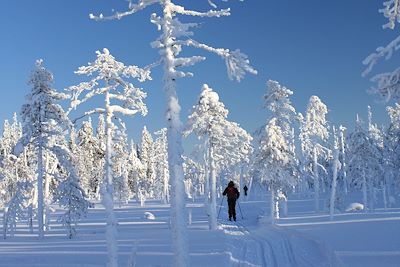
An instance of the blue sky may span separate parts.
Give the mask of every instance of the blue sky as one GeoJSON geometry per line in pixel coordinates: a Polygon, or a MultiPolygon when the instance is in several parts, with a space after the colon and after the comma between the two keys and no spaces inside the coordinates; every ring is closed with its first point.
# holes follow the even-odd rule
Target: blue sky
{"type": "MultiPolygon", "coordinates": [[[[257,76],[249,75],[240,83],[230,81],[227,77],[224,62],[215,56],[191,50],[185,53],[205,55],[207,60],[190,69],[196,76],[178,81],[178,93],[182,107],[182,120],[185,121],[200,92],[202,83],[206,83],[220,94],[220,98],[230,111],[229,119],[239,123],[250,133],[264,123],[269,114],[262,107],[262,97],[265,92],[267,79],[275,79],[295,92],[292,101],[297,111],[304,113],[310,95],[318,95],[329,108],[328,120],[335,124],[343,124],[352,129],[357,112],[366,120],[367,105],[372,105],[376,122],[387,123],[385,104],[376,103],[376,96],[367,95],[366,90],[372,85],[367,78],[361,77],[363,59],[380,45],[384,45],[396,37],[396,31],[382,30],[385,19],[378,11],[382,1],[348,0],[322,1],[310,0],[299,1],[287,0],[248,0],[243,2],[232,0],[225,2],[214,0],[222,8],[231,7],[232,15],[224,18],[194,19],[202,25],[196,31],[194,39],[216,47],[239,48],[248,55],[253,65],[259,72],[257,76]]],[[[2,0],[0,4],[1,13],[0,20],[0,73],[1,77],[0,120],[11,118],[14,111],[19,112],[29,88],[27,81],[36,58],[44,58],[45,65],[55,76],[55,88],[61,90],[82,81],[83,77],[76,76],[73,72],[80,66],[95,59],[95,51],[107,47],[116,58],[126,64],[144,66],[156,60],[159,53],[148,44],[157,37],[156,27],[149,22],[150,13],[160,10],[152,8],[118,21],[102,22],[90,21],[88,13],[99,13],[110,14],[113,10],[123,10],[127,2],[121,0],[82,0],[60,1],[48,0],[26,1],[2,0]]],[[[143,118],[137,117],[126,121],[131,136],[137,141],[142,128],[146,123],[152,132],[164,126],[164,97],[161,80],[162,75],[161,68],[153,71],[153,80],[142,85],[148,94],[149,115],[143,118]]],[[[176,2],[201,11],[209,8],[206,0],[181,0],[176,2]]],[[[391,71],[399,60],[399,55],[395,55],[390,61],[382,61],[373,72],[391,71]]],[[[186,22],[192,18],[182,18],[186,22]]]]}

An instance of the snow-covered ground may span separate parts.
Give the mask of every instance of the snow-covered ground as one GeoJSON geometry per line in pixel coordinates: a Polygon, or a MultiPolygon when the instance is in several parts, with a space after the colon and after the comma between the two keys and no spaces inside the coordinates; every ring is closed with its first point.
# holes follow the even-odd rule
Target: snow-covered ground
{"type": "MultiPolygon", "coordinates": [[[[313,199],[293,199],[289,201],[289,216],[278,220],[276,226],[259,223],[258,216],[268,210],[269,204],[263,201],[241,199],[237,208],[238,219],[236,223],[227,221],[225,201],[219,217],[220,230],[209,231],[203,204],[199,201],[188,205],[191,222],[189,229],[190,254],[191,266],[399,266],[400,258],[400,209],[378,210],[368,213],[347,213],[335,215],[332,221],[326,213],[316,214],[312,212],[313,199]]],[[[105,266],[107,261],[105,237],[105,211],[100,205],[96,205],[78,227],[78,236],[71,240],[66,237],[63,228],[57,221],[60,210],[52,214],[51,227],[42,241],[35,234],[31,234],[24,224],[19,225],[15,236],[0,241],[0,266],[105,266]]],[[[172,266],[171,233],[169,223],[169,206],[155,201],[148,201],[144,208],[134,201],[115,210],[119,223],[118,230],[119,266],[134,266],[128,263],[136,262],[136,266],[172,266]]]]}

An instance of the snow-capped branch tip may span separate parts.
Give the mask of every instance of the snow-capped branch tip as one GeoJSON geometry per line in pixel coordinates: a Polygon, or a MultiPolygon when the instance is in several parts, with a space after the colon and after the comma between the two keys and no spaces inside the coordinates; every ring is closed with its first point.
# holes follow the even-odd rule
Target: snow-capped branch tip
{"type": "Polygon", "coordinates": [[[171,5],[172,11],[182,15],[194,16],[203,17],[214,17],[229,16],[230,14],[230,8],[218,10],[211,10],[204,12],[195,11],[191,10],[187,10],[182,6],[181,6],[171,3],[171,5]]]}
{"type": "Polygon", "coordinates": [[[398,100],[400,100],[400,68],[398,68],[392,72],[385,73],[379,74],[374,77],[370,80],[377,83],[377,86],[372,88],[367,91],[371,94],[377,94],[382,98],[384,102],[388,102],[393,99],[397,101],[398,100]]]}
{"type": "Polygon", "coordinates": [[[140,0],[136,3],[133,3],[132,0],[128,0],[128,10],[123,12],[113,12],[115,13],[109,16],[104,16],[102,13],[98,15],[95,15],[91,13],[89,14],[89,18],[96,21],[102,21],[109,20],[122,19],[123,17],[131,15],[137,12],[142,10],[151,5],[159,2],[161,0],[140,0]]]}
{"type": "Polygon", "coordinates": [[[218,48],[214,48],[209,46],[205,44],[200,43],[192,39],[189,39],[184,41],[177,41],[176,43],[179,45],[184,45],[202,49],[209,52],[216,54],[225,60],[227,69],[228,76],[230,80],[235,80],[239,82],[244,78],[246,72],[256,75],[257,71],[250,64],[250,62],[246,54],[243,53],[238,49],[231,51],[228,49],[218,48]]]}
{"type": "Polygon", "coordinates": [[[376,65],[379,59],[384,57],[387,60],[391,58],[395,51],[399,50],[400,48],[400,36],[397,37],[397,38],[392,41],[385,47],[377,47],[376,52],[371,54],[364,59],[362,63],[367,66],[367,67],[362,74],[363,78],[364,77],[370,73],[375,65],[376,65]]]}
{"type": "Polygon", "coordinates": [[[383,25],[383,29],[389,28],[390,29],[394,29],[395,27],[396,22],[400,23],[400,0],[391,0],[383,2],[384,8],[380,9],[379,8],[379,12],[383,14],[385,18],[386,18],[390,21],[389,22],[383,25]]]}

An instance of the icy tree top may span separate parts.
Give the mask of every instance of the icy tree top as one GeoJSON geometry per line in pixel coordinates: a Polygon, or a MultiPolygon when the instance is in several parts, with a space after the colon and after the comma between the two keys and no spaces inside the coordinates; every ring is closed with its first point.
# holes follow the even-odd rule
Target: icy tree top
{"type": "Polygon", "coordinates": [[[58,92],[52,88],[53,82],[53,74],[43,67],[43,60],[40,59],[36,61],[35,69],[33,70],[28,84],[32,86],[31,92],[26,96],[27,104],[22,105],[21,115],[24,123],[23,126],[25,135],[31,137],[39,133],[48,132],[50,135],[51,127],[57,125],[67,127],[70,123],[62,107],[56,103],[57,101],[67,99],[68,95],[58,92]]]}
{"type": "Polygon", "coordinates": [[[268,80],[267,85],[267,93],[264,95],[265,105],[273,114],[273,117],[277,118],[276,124],[281,127],[284,132],[289,131],[289,124],[293,119],[296,115],[296,111],[294,107],[293,107],[289,98],[293,93],[292,91],[284,86],[280,85],[277,81],[268,80]]]}
{"type": "Polygon", "coordinates": [[[212,90],[207,84],[204,84],[197,105],[193,107],[193,113],[189,116],[188,120],[186,134],[194,132],[199,136],[209,135],[218,133],[222,134],[225,122],[228,115],[228,111],[225,107],[223,103],[219,101],[219,97],[217,93],[212,90]]]}
{"type": "Polygon", "coordinates": [[[195,133],[200,137],[208,136],[214,148],[214,156],[219,165],[230,166],[244,160],[248,160],[248,156],[252,153],[252,149],[251,145],[252,137],[236,123],[227,120],[228,112],[223,103],[220,102],[218,94],[211,89],[207,84],[204,84],[197,105],[193,107],[193,113],[189,116],[185,136],[193,132],[195,133]]]}
{"type": "Polygon", "coordinates": [[[328,111],[327,106],[321,101],[319,97],[315,96],[311,96],[307,109],[306,115],[303,122],[301,129],[300,138],[302,141],[302,150],[308,154],[312,153],[314,147],[322,154],[328,150],[323,146],[329,138],[328,124],[326,118],[328,111]]]}
{"type": "MultiPolygon", "coordinates": [[[[95,61],[79,68],[75,73],[80,75],[95,76],[88,82],[83,82],[76,86],[70,86],[67,90],[71,92],[71,109],[76,109],[77,106],[89,100],[96,95],[108,94],[110,100],[119,101],[123,105],[111,105],[110,108],[113,112],[119,112],[125,115],[133,115],[139,111],[143,115],[147,115],[147,108],[143,101],[146,95],[141,89],[136,87],[126,79],[132,78],[142,82],[146,80],[151,80],[150,71],[136,66],[126,66],[114,58],[105,47],[102,52],[96,51],[97,57],[95,61]],[[85,95],[80,99],[81,94],[85,92],[85,95]]],[[[96,109],[85,114],[88,115],[95,113],[104,113],[105,109],[96,109]]]]}
{"type": "MultiPolygon", "coordinates": [[[[203,12],[187,10],[182,6],[176,4],[169,0],[159,1],[161,0],[139,0],[134,2],[130,0],[128,2],[128,10],[124,12],[117,12],[110,16],[105,16],[101,14],[97,16],[90,14],[89,17],[95,20],[108,20],[119,19],[131,15],[152,5],[157,4],[161,5],[164,11],[163,16],[158,16],[155,12],[151,16],[151,22],[157,26],[158,30],[163,32],[157,40],[152,43],[152,47],[160,50],[161,57],[160,61],[151,66],[155,66],[167,61],[173,65],[169,67],[169,74],[171,79],[182,77],[194,76],[189,72],[178,71],[177,68],[191,66],[200,61],[205,60],[203,56],[182,57],[178,57],[184,46],[199,48],[217,55],[225,59],[228,75],[231,80],[235,79],[239,81],[244,78],[246,72],[257,74],[256,70],[250,66],[250,63],[246,55],[237,50],[232,51],[222,48],[215,48],[192,39],[194,34],[191,29],[199,26],[197,23],[183,23],[175,16],[180,15],[202,17],[218,17],[230,15],[230,9],[210,10],[203,12]],[[167,55],[163,50],[168,47],[173,49],[173,55],[167,55]]],[[[208,1],[212,7],[216,7],[212,1],[208,1]]]]}

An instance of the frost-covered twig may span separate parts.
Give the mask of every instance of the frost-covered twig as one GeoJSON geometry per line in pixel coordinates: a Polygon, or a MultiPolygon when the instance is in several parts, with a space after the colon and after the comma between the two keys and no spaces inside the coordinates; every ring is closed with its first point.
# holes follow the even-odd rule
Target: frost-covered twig
{"type": "Polygon", "coordinates": [[[227,68],[228,76],[231,80],[236,79],[237,81],[241,81],[246,73],[247,72],[253,74],[257,74],[257,72],[250,64],[249,58],[238,49],[231,51],[228,49],[218,48],[214,48],[205,44],[196,41],[191,39],[182,41],[176,43],[179,44],[199,48],[212,53],[216,54],[224,59],[225,59],[227,68]]]}
{"type": "Polygon", "coordinates": [[[392,99],[399,100],[400,98],[400,68],[398,68],[392,72],[385,73],[379,74],[375,76],[370,81],[377,82],[377,86],[370,89],[369,93],[373,94],[377,94],[381,96],[382,99],[386,102],[390,101],[392,99]]]}
{"type": "Polygon", "coordinates": [[[206,12],[201,12],[189,10],[187,10],[182,6],[177,5],[175,4],[171,4],[171,11],[179,14],[191,16],[206,17],[214,17],[229,16],[230,14],[230,9],[214,10],[210,10],[206,12]]]}
{"type": "Polygon", "coordinates": [[[389,21],[387,24],[383,25],[384,30],[386,28],[394,29],[396,21],[400,23],[400,0],[391,0],[383,2],[384,8],[380,9],[379,12],[383,14],[389,21]]]}
{"type": "Polygon", "coordinates": [[[101,14],[97,16],[93,14],[89,14],[89,18],[98,21],[120,19],[126,16],[128,16],[142,10],[151,5],[160,2],[160,0],[140,0],[135,4],[130,0],[129,1],[128,10],[124,12],[115,12],[113,15],[109,16],[105,16],[101,14]]]}
{"type": "Polygon", "coordinates": [[[362,74],[362,76],[365,76],[369,74],[377,63],[379,59],[383,57],[387,60],[391,58],[394,52],[400,49],[400,36],[397,37],[397,38],[392,41],[385,47],[379,47],[377,48],[375,53],[370,54],[369,56],[364,59],[362,63],[367,66],[367,67],[362,74]]]}

